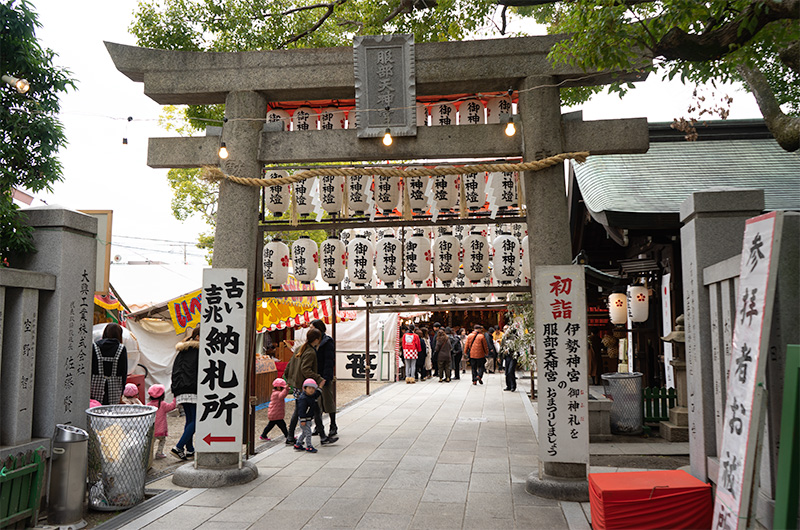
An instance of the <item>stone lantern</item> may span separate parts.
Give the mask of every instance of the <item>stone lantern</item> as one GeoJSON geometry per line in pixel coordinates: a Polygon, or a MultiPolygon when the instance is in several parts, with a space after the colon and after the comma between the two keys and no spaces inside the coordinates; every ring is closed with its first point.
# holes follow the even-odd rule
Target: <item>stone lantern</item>
{"type": "Polygon", "coordinates": [[[673,344],[673,358],[670,362],[674,370],[677,395],[677,405],[669,410],[669,420],[660,422],[659,428],[661,437],[671,442],[683,442],[689,440],[688,424],[687,391],[684,315],[679,315],[676,320],[674,330],[668,335],[660,339],[673,344]]]}

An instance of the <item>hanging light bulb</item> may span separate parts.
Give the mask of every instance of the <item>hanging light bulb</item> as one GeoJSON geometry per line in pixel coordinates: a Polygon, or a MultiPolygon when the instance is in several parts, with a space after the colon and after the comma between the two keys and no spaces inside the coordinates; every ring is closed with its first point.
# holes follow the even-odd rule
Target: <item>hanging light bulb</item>
{"type": "Polygon", "coordinates": [[[218,153],[219,158],[223,159],[223,160],[228,158],[229,154],[228,150],[227,150],[225,142],[221,142],[220,147],[218,153]]]}
{"type": "Polygon", "coordinates": [[[505,130],[505,134],[510,137],[515,135],[516,133],[516,128],[514,122],[513,115],[509,115],[509,120],[506,126],[505,130]]]}
{"type": "Polygon", "coordinates": [[[383,144],[388,147],[392,145],[393,141],[390,130],[391,129],[387,128],[383,137],[383,144]]]}
{"type": "Polygon", "coordinates": [[[11,76],[7,75],[3,75],[2,78],[3,81],[12,86],[21,94],[25,94],[30,88],[29,82],[25,79],[18,78],[11,76]]]}

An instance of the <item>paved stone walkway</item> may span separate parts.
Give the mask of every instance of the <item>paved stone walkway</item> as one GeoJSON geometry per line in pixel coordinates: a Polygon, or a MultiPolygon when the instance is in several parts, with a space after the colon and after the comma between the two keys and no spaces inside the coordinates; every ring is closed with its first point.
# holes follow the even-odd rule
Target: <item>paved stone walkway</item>
{"type": "MultiPolygon", "coordinates": [[[[279,528],[283,530],[306,528],[352,528],[400,530],[406,528],[477,528],[492,530],[505,528],[589,530],[587,503],[560,502],[528,495],[524,488],[528,474],[538,469],[538,446],[534,431],[535,413],[524,392],[503,392],[504,381],[501,375],[486,375],[486,385],[473,386],[467,378],[447,384],[432,380],[412,385],[393,384],[339,413],[340,440],[336,445],[320,447],[317,454],[300,453],[282,443],[253,458],[259,469],[259,478],[248,484],[229,488],[189,490],[127,525],[124,529],[208,529],[279,528]]],[[[150,487],[178,489],[166,478],[150,487]]],[[[591,472],[616,472],[624,469],[592,467],[591,472]]],[[[685,444],[674,444],[674,451],[686,453],[685,444]]],[[[619,448],[612,449],[613,454],[624,454],[619,448]]],[[[591,444],[592,455],[600,444],[591,444]]]]}

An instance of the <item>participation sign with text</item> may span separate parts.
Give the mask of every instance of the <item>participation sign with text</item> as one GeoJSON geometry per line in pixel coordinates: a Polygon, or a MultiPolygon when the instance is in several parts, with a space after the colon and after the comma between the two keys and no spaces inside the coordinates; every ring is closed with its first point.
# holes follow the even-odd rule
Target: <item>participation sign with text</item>
{"type": "Polygon", "coordinates": [[[245,369],[246,353],[246,315],[247,269],[205,269],[203,276],[201,333],[198,370],[197,419],[195,440],[196,450],[200,452],[240,452],[242,447],[244,400],[247,373],[245,369]]]}
{"type": "Polygon", "coordinates": [[[754,471],[757,465],[757,448],[762,427],[763,389],[766,355],[760,355],[768,348],[769,332],[775,287],[775,268],[778,262],[778,246],[776,242],[781,226],[782,214],[774,212],[747,220],[744,235],[732,352],[724,413],[722,442],[719,454],[719,465],[713,521],[714,529],[747,528],[754,471]]]}
{"type": "Polygon", "coordinates": [[[544,461],[567,463],[588,463],[589,447],[589,423],[586,368],[587,364],[587,339],[586,306],[584,268],[580,266],[538,266],[536,270],[536,346],[538,375],[540,459],[544,461]]]}

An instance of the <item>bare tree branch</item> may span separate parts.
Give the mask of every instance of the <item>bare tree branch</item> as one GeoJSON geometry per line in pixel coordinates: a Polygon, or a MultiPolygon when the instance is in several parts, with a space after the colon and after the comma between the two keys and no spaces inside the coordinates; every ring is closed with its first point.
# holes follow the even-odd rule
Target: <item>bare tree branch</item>
{"type": "Polygon", "coordinates": [[[767,126],[780,146],[787,151],[792,152],[800,149],[800,117],[786,115],[781,109],[767,79],[761,71],[753,67],[742,64],[736,68],[754,94],[758,105],[764,117],[767,126]]]}
{"type": "MultiPolygon", "coordinates": [[[[345,3],[348,0],[335,0],[327,4],[316,4],[315,7],[325,7],[326,11],[311,27],[287,40],[280,45],[280,47],[284,47],[294,42],[296,42],[309,35],[315,31],[333,14],[336,7],[345,3]]],[[[297,8],[299,11],[301,8],[297,8]]]]}
{"type": "Polygon", "coordinates": [[[383,20],[383,24],[387,23],[398,16],[403,13],[411,13],[413,10],[414,0],[400,0],[400,2],[396,8],[383,20]]]}

